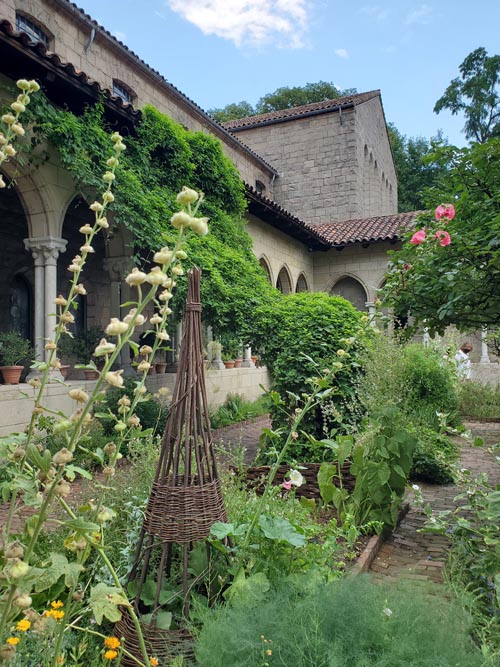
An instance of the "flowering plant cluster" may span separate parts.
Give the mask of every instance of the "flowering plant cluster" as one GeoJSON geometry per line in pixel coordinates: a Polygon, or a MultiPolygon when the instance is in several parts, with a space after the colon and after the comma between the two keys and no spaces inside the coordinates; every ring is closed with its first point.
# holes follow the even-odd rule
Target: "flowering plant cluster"
{"type": "MultiPolygon", "coordinates": [[[[446,222],[455,218],[455,207],[451,204],[440,204],[435,210],[435,220],[446,222]]],[[[440,246],[445,247],[451,243],[451,236],[446,230],[439,229],[434,232],[434,238],[438,240],[440,246]]],[[[427,235],[427,231],[423,228],[413,234],[410,240],[411,245],[419,245],[425,242],[427,235]]]]}
{"type": "MultiPolygon", "coordinates": [[[[176,278],[184,274],[183,261],[188,257],[183,245],[189,233],[204,236],[208,233],[208,219],[197,215],[204,195],[186,187],[176,196],[180,210],[171,217],[171,225],[178,233],[173,247],[163,247],[154,254],[153,266],[143,270],[134,267],[125,280],[135,291],[128,313],[122,318],[112,318],[93,354],[103,362],[99,370],[92,362],[88,365],[99,373],[92,391],[73,386],[67,390],[75,408],[71,414],[55,413],[44,404],[45,389],[52,373],[61,367],[58,351],[61,338],[70,334],[69,326],[74,323],[78,296],[88,293],[81,277],[89,255],[94,253],[94,238],[109,229],[108,210],[114,200],[113,187],[121,156],[126,148],[120,133],[111,134],[112,151],[102,176],[103,192],[89,207],[94,219],[80,228],[83,239],[80,250],[67,267],[71,277],[68,293],[55,298],[54,334],[45,340],[45,359],[35,362],[32,367],[36,374],[29,382],[34,392],[34,405],[30,421],[24,433],[0,438],[0,458],[6,462],[6,481],[0,484],[1,497],[8,503],[7,519],[2,529],[2,546],[0,550],[0,664],[14,658],[23,633],[29,632],[50,637],[50,664],[54,666],[65,663],[64,635],[70,629],[102,634],[79,626],[79,619],[92,614],[99,625],[105,619],[115,623],[121,616],[120,607],[127,607],[134,623],[142,650],[142,667],[159,664],[157,659],[148,655],[139,622],[105,549],[104,530],[115,514],[103,501],[105,487],[112,481],[123,444],[141,431],[141,425],[135,409],[146,393],[145,380],[156,351],[168,340],[167,326],[176,278]],[[114,370],[122,348],[128,343],[139,357],[139,378],[132,393],[121,398],[114,428],[114,437],[104,448],[103,472],[106,480],[98,497],[76,511],[66,502],[77,474],[90,478],[90,473],[74,464],[75,452],[92,419],[94,407],[104,399],[107,387],[123,387],[123,370],[114,370]],[[68,531],[63,545],[71,557],[55,552],[41,562],[35,550],[52,502],[60,504],[66,518],[59,523],[68,531]],[[92,549],[109,572],[114,586],[99,584],[93,587],[81,579],[92,549]],[[53,600],[48,609],[41,611],[35,607],[34,596],[57,584],[61,587],[61,600],[53,600]],[[154,337],[152,345],[137,346],[132,340],[135,330],[147,322],[154,337]],[[25,506],[34,507],[34,515],[25,521],[20,532],[14,531],[14,520],[25,506]],[[54,454],[46,447],[49,435],[57,435],[62,446],[54,454]]],[[[14,155],[11,141],[25,133],[18,119],[29,102],[28,92],[36,92],[38,84],[21,80],[17,85],[23,92],[11,106],[12,113],[1,116],[5,129],[0,135],[1,150],[0,162],[14,155]]],[[[117,637],[104,640],[103,660],[119,662],[122,654],[130,655],[117,637]]]]}

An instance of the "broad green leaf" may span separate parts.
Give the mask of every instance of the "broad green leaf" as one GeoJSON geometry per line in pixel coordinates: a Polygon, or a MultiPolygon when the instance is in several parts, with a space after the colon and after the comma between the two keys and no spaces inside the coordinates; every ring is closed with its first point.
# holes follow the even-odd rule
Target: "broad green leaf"
{"type": "Polygon", "coordinates": [[[223,593],[223,597],[229,602],[233,603],[243,603],[246,607],[251,608],[257,605],[265,599],[266,594],[270,588],[270,583],[265,574],[260,572],[253,575],[247,578],[242,568],[240,568],[231,586],[223,593]]]}
{"type": "Polygon", "coordinates": [[[118,622],[121,618],[121,612],[118,606],[130,606],[129,602],[123,595],[120,589],[109,586],[103,583],[100,583],[91,588],[89,602],[97,624],[100,625],[104,617],[113,623],[118,622]]]}
{"type": "Polygon", "coordinates": [[[286,519],[261,515],[258,520],[258,524],[264,534],[268,539],[287,542],[294,546],[302,546],[306,543],[306,539],[304,535],[298,532],[296,528],[286,519]]]}
{"type": "Polygon", "coordinates": [[[167,611],[159,611],[154,617],[154,622],[157,628],[163,630],[169,630],[171,626],[172,618],[172,613],[167,611]]]}

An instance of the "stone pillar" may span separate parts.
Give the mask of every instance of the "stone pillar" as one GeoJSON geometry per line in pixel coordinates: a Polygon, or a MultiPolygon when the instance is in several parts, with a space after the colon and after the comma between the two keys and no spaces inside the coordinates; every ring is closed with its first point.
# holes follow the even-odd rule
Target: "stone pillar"
{"type": "Polygon", "coordinates": [[[248,347],[244,347],[243,355],[242,367],[249,368],[255,368],[255,365],[251,357],[251,348],[249,345],[248,347]]]}
{"type": "Polygon", "coordinates": [[[371,326],[375,327],[376,325],[376,310],[375,303],[370,301],[368,301],[364,304],[368,311],[369,322],[371,326]]]}
{"type": "Polygon", "coordinates": [[[54,315],[56,308],[54,301],[57,295],[57,262],[59,253],[65,252],[67,241],[56,237],[46,236],[48,237],[38,237],[24,240],[26,249],[32,252],[35,262],[35,332],[37,353],[43,358],[42,353],[44,346],[43,338],[53,338],[56,322],[54,315]]]}
{"type": "Polygon", "coordinates": [[[487,334],[487,329],[485,326],[481,331],[481,354],[480,363],[485,363],[487,364],[491,363],[489,356],[487,344],[486,340],[487,334]]]}

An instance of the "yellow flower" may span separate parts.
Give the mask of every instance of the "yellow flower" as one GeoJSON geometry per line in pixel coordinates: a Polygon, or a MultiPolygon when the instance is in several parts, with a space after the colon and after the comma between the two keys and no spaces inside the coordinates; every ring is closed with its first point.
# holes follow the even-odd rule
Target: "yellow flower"
{"type": "Polygon", "coordinates": [[[7,637],[6,643],[9,645],[14,646],[18,644],[20,640],[18,637],[9,637],[8,639],[7,637]]]}
{"type": "Polygon", "coordinates": [[[105,647],[111,649],[115,649],[119,647],[120,645],[120,641],[117,637],[111,636],[104,638],[104,643],[105,647]]]}
{"type": "Polygon", "coordinates": [[[118,654],[116,650],[109,650],[105,652],[104,657],[106,660],[110,660],[110,661],[116,658],[118,654]]]}
{"type": "Polygon", "coordinates": [[[272,650],[268,649],[269,650],[265,650],[267,651],[265,652],[267,656],[271,656],[272,654],[272,650]]]}
{"type": "Polygon", "coordinates": [[[159,663],[158,659],[154,658],[156,657],[151,657],[150,659],[150,663],[151,667],[158,667],[159,663]]]}
{"type": "Polygon", "coordinates": [[[27,619],[23,619],[19,621],[18,622],[16,626],[16,627],[18,631],[25,632],[30,629],[31,625],[31,622],[27,619]]]}

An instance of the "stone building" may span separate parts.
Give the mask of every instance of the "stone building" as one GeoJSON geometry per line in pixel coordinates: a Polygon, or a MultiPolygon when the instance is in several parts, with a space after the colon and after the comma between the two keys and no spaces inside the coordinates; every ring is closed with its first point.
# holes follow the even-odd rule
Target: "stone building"
{"type": "MultiPolygon", "coordinates": [[[[254,241],[254,251],[272,284],[285,293],[318,290],[345,296],[359,308],[370,310],[385,277],[387,249],[397,244],[400,227],[411,224],[415,213],[397,214],[397,182],[379,90],[241,120],[221,125],[69,0],[0,0],[0,95],[5,83],[21,77],[36,78],[51,101],[57,104],[66,103],[72,111],[102,98],[108,120],[118,128],[133,126],[141,106],[150,103],[189,129],[207,132],[217,137],[245,183],[248,202],[248,229],[254,241]]],[[[2,261],[0,267],[0,329],[19,330],[36,344],[39,357],[43,356],[42,338],[52,330],[53,298],[65,281],[66,253],[72,257],[79,241],[77,231],[87,213],[71,178],[53,150],[37,169],[29,172],[23,163],[6,162],[3,176],[13,184],[0,195],[2,261]]],[[[130,238],[126,230],[120,230],[106,246],[102,245],[88,266],[93,290],[77,313],[83,328],[101,324],[119,313],[119,303],[128,297],[121,281],[130,266],[130,238]]]]}

